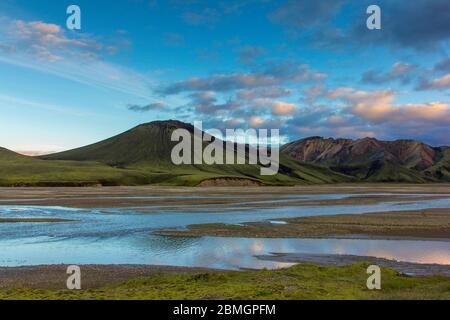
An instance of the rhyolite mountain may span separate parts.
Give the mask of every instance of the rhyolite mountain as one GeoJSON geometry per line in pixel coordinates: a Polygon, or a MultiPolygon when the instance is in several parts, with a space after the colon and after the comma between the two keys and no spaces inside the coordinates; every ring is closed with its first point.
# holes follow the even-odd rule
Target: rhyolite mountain
{"type": "Polygon", "coordinates": [[[450,181],[450,149],[446,147],[433,147],[418,141],[412,140],[382,141],[372,138],[367,138],[355,140],[349,139],[339,139],[316,137],[311,137],[286,144],[281,148],[281,152],[301,162],[324,166],[334,171],[353,176],[363,181],[396,182],[412,182],[443,181],[450,181]]]}
{"type": "Polygon", "coordinates": [[[279,174],[272,176],[260,176],[261,165],[174,165],[171,160],[171,150],[178,143],[171,141],[172,131],[181,128],[193,132],[194,126],[179,121],[169,120],[143,124],[111,138],[83,147],[59,153],[37,157],[28,157],[0,148],[0,186],[74,186],[97,185],[141,185],[150,184],[195,186],[200,185],[283,185],[354,182],[364,181],[375,182],[429,182],[450,181],[449,168],[450,148],[446,147],[434,148],[420,142],[404,140],[389,142],[368,138],[359,140],[339,139],[308,138],[290,143],[281,148],[279,174]]]}

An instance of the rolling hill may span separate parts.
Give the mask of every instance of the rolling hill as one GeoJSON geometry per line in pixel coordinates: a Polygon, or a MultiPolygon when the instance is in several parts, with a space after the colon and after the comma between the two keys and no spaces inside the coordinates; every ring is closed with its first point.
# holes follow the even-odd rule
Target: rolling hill
{"type": "Polygon", "coordinates": [[[450,152],[448,147],[442,147],[434,148],[421,142],[412,140],[382,141],[372,138],[366,138],[357,140],[345,139],[325,139],[321,137],[311,137],[286,144],[281,148],[281,152],[301,162],[323,166],[337,172],[356,177],[360,180],[372,182],[423,182],[450,181],[449,171],[450,167],[450,152]]]}
{"type": "Polygon", "coordinates": [[[113,168],[100,163],[85,161],[46,161],[18,154],[4,148],[0,148],[0,186],[81,186],[104,185],[134,185],[145,184],[148,178],[142,173],[135,170],[126,170],[113,168]]]}

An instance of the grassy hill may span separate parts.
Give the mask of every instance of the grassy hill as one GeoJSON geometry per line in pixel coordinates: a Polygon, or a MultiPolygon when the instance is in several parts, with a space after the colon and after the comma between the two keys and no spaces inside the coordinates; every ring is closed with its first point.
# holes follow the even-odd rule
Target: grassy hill
{"type": "Polygon", "coordinates": [[[113,168],[100,163],[90,162],[68,161],[47,161],[21,155],[0,147],[0,186],[76,186],[99,185],[116,185],[120,184],[133,185],[145,184],[147,177],[143,174],[135,170],[128,170],[113,168]]]}
{"type": "Polygon", "coordinates": [[[171,150],[178,143],[171,141],[172,132],[177,129],[183,128],[193,132],[193,126],[177,121],[158,121],[141,125],[116,136],[88,146],[60,153],[34,158],[22,156],[6,150],[0,154],[0,185],[130,185],[153,184],[194,186],[203,183],[212,183],[224,185],[236,184],[241,185],[253,184],[262,185],[288,185],[322,183],[350,182],[352,178],[328,169],[306,164],[302,164],[286,156],[282,156],[280,163],[280,172],[274,176],[262,176],[260,173],[261,165],[187,165],[175,166],[171,160],[171,150]]]}
{"type": "Polygon", "coordinates": [[[432,177],[436,177],[442,181],[450,181],[450,147],[441,147],[437,149],[439,150],[439,152],[437,156],[437,160],[435,164],[425,170],[424,173],[432,177]]]}

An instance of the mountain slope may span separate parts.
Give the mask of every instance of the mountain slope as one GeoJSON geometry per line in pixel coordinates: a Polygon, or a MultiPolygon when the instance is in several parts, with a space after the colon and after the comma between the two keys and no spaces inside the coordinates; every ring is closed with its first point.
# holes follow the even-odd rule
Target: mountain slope
{"type": "Polygon", "coordinates": [[[176,129],[181,128],[186,129],[193,133],[193,126],[177,121],[169,120],[171,121],[159,121],[140,125],[132,129],[118,135],[91,145],[63,152],[39,157],[42,159],[51,160],[98,161],[113,166],[121,167],[139,163],[164,163],[170,161],[170,154],[172,149],[177,143],[171,141],[172,132],[176,129]]]}
{"type": "Polygon", "coordinates": [[[167,121],[157,121],[141,125],[116,136],[88,146],[60,153],[40,157],[40,159],[49,160],[96,161],[113,167],[139,170],[147,175],[152,183],[159,183],[181,185],[196,185],[206,180],[217,179],[239,180],[244,179],[252,181],[256,184],[283,185],[288,185],[308,183],[321,183],[344,182],[352,181],[351,177],[322,168],[311,165],[302,165],[285,156],[280,161],[280,173],[274,176],[262,176],[260,173],[261,165],[187,165],[175,166],[171,160],[171,150],[178,142],[171,142],[172,132],[177,129],[186,129],[192,133],[194,129],[192,125],[173,120],[167,121]]]}
{"type": "Polygon", "coordinates": [[[46,161],[18,154],[4,148],[0,148],[0,186],[77,186],[100,185],[138,185],[146,183],[148,181],[146,176],[140,172],[135,170],[126,170],[113,168],[103,164],[94,162],[62,161],[46,161]]]}
{"type": "Polygon", "coordinates": [[[450,181],[450,147],[441,147],[436,149],[438,152],[436,157],[437,161],[433,165],[425,170],[424,171],[425,174],[430,176],[435,177],[443,181],[450,181]]]}
{"type": "Polygon", "coordinates": [[[442,148],[434,148],[421,142],[412,140],[382,141],[372,138],[366,138],[357,140],[345,139],[326,139],[319,137],[312,137],[292,142],[281,147],[281,153],[292,157],[301,162],[319,165],[329,168],[334,171],[351,175],[359,179],[374,182],[431,182],[441,180],[448,181],[448,167],[449,151],[442,148]]]}
{"type": "Polygon", "coordinates": [[[434,148],[418,141],[402,140],[391,142],[367,138],[358,140],[344,139],[326,139],[314,137],[289,143],[281,148],[279,174],[272,176],[264,176],[260,175],[261,165],[174,165],[171,160],[171,150],[178,143],[170,141],[173,131],[180,128],[193,132],[193,126],[179,121],[169,120],[143,124],[116,136],[91,145],[55,154],[38,157],[28,157],[0,148],[0,185],[5,186],[17,185],[36,186],[129,185],[153,184],[194,186],[199,185],[288,185],[366,181],[371,182],[408,182],[415,183],[445,181],[450,181],[450,148],[446,147],[434,148]]]}

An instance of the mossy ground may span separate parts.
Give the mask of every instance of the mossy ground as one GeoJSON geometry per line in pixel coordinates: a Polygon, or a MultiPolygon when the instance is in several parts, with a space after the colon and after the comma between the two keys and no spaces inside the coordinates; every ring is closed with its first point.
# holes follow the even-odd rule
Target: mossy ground
{"type": "Polygon", "coordinates": [[[286,269],[253,271],[184,273],[170,274],[160,274],[149,277],[132,280],[122,284],[109,286],[85,291],[17,289],[5,291],[0,291],[0,299],[85,299],[92,300],[106,299],[110,300],[117,299],[149,300],[158,299],[164,300],[181,299],[197,300],[212,299],[238,299],[253,300],[276,299],[404,299],[450,299],[450,277],[436,276],[415,278],[402,275],[390,269],[382,269],[382,289],[374,291],[368,290],[366,286],[368,263],[359,263],[351,265],[340,267],[309,265],[297,265],[286,269]]]}

